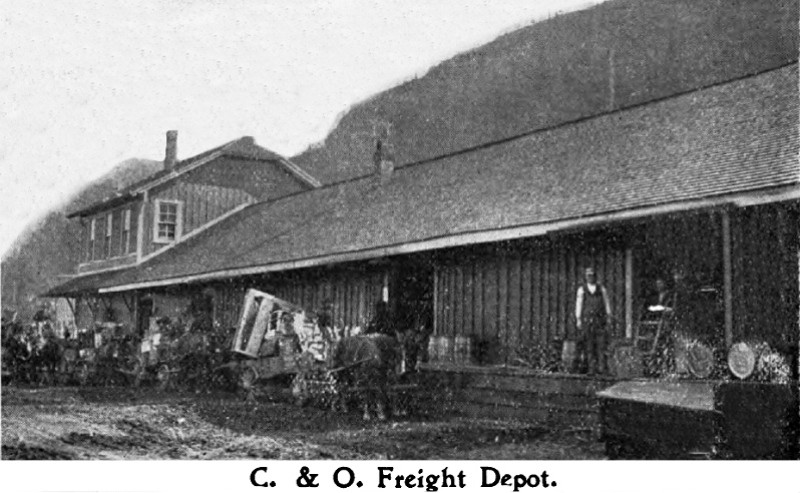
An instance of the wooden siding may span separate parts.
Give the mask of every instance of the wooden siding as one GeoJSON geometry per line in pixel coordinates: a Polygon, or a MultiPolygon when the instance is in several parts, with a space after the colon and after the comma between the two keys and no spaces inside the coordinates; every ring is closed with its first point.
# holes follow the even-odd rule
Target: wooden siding
{"type": "Polygon", "coordinates": [[[231,282],[218,285],[214,287],[214,321],[221,329],[231,329],[238,326],[241,308],[243,306],[244,298],[247,289],[244,285],[231,282]]]}
{"type": "Polygon", "coordinates": [[[438,364],[424,364],[421,377],[423,398],[429,399],[439,412],[465,416],[496,419],[502,418],[525,422],[540,422],[545,421],[554,426],[586,427],[595,425],[598,419],[595,393],[613,384],[614,380],[603,378],[589,378],[575,375],[557,374],[546,374],[520,368],[438,364]],[[440,389],[445,386],[450,390],[445,394],[430,389],[440,389]]]}
{"type": "Polygon", "coordinates": [[[608,289],[615,318],[612,334],[616,337],[624,336],[625,281],[624,276],[624,247],[609,242],[595,246],[582,242],[559,241],[551,242],[534,242],[530,241],[502,247],[473,257],[457,254],[439,264],[435,270],[436,301],[434,306],[435,334],[447,336],[464,335],[471,336],[480,341],[495,341],[499,346],[502,360],[507,360],[516,347],[537,342],[548,343],[560,339],[577,339],[574,318],[574,306],[577,289],[581,281],[584,267],[591,265],[595,267],[601,281],[608,289]]]}
{"type": "Polygon", "coordinates": [[[276,162],[268,162],[229,157],[222,157],[212,162],[188,173],[181,179],[188,183],[211,184],[225,188],[240,189],[259,200],[275,199],[288,194],[299,192],[309,187],[276,162]]]}
{"type": "Polygon", "coordinates": [[[323,272],[308,272],[271,278],[262,288],[278,297],[296,304],[311,312],[319,312],[323,307],[325,301],[329,299],[332,303],[334,325],[340,329],[364,328],[372,317],[376,303],[380,300],[384,281],[384,272],[380,270],[356,270],[337,269],[323,272]]]}
{"type": "Polygon", "coordinates": [[[165,244],[154,242],[155,200],[173,200],[182,202],[182,237],[237,207],[253,200],[249,194],[241,190],[213,185],[183,182],[179,180],[171,183],[164,188],[153,193],[150,197],[150,202],[145,214],[144,241],[145,256],[165,246],[165,244]]]}
{"type": "Polygon", "coordinates": [[[798,334],[797,324],[798,304],[798,287],[797,283],[798,261],[798,215],[796,210],[780,206],[767,206],[739,210],[732,213],[733,259],[733,302],[734,342],[741,340],[764,340],[774,347],[790,355],[797,352],[798,334]]]}

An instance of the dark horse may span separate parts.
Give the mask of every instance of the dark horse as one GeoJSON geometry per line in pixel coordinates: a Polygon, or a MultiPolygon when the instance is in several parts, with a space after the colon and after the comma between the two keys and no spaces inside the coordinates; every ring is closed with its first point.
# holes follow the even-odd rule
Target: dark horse
{"type": "Polygon", "coordinates": [[[379,419],[386,419],[390,403],[388,388],[396,378],[398,365],[402,357],[401,346],[396,338],[385,334],[373,333],[342,338],[336,345],[333,354],[333,365],[335,369],[337,382],[345,393],[341,403],[346,403],[348,396],[355,397],[361,406],[365,421],[370,419],[370,406],[374,405],[379,419]]]}
{"type": "Polygon", "coordinates": [[[395,325],[385,302],[379,302],[373,319],[364,334],[342,338],[335,346],[332,357],[332,364],[338,384],[345,394],[339,403],[346,403],[348,396],[355,398],[363,410],[364,419],[370,419],[370,407],[374,407],[379,419],[386,419],[388,411],[396,411],[390,390],[391,385],[397,384],[405,371],[415,369],[416,361],[410,362],[408,356],[412,352],[415,360],[417,355],[415,346],[418,342],[418,332],[425,329],[418,327],[399,327],[395,325]]]}

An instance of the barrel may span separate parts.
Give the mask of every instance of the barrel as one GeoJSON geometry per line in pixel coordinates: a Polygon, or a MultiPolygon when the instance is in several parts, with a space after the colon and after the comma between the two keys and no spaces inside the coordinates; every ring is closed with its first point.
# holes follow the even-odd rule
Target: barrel
{"type": "Polygon", "coordinates": [[[454,339],[454,348],[453,353],[454,363],[459,364],[471,364],[472,360],[472,341],[471,337],[463,336],[456,336],[454,339]]]}
{"type": "Polygon", "coordinates": [[[446,336],[440,336],[438,339],[438,351],[439,361],[445,363],[453,363],[454,361],[453,343],[452,339],[446,336]]]}
{"type": "Polygon", "coordinates": [[[435,363],[439,361],[438,346],[438,336],[430,336],[428,344],[428,362],[435,363]]]}
{"type": "Polygon", "coordinates": [[[566,372],[570,373],[576,371],[577,361],[577,346],[575,341],[566,340],[563,341],[562,354],[562,367],[566,372]]]}

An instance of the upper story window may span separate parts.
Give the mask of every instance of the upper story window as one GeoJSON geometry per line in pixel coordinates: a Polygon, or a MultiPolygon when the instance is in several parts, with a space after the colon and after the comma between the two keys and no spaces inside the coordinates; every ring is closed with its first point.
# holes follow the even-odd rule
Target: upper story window
{"type": "Polygon", "coordinates": [[[93,218],[90,222],[89,242],[88,249],[88,260],[95,260],[96,231],[96,226],[97,220],[93,218]]]}
{"type": "Polygon", "coordinates": [[[109,213],[106,217],[106,225],[104,243],[104,254],[105,258],[109,258],[113,255],[111,251],[112,247],[111,241],[113,229],[113,214],[109,213]]]}
{"type": "Polygon", "coordinates": [[[173,201],[155,200],[154,237],[154,242],[165,243],[172,242],[179,238],[181,234],[182,218],[182,203],[178,201],[173,201]]]}
{"type": "Polygon", "coordinates": [[[131,209],[124,209],[122,216],[122,224],[121,245],[120,252],[124,255],[130,253],[131,224],[131,209]]]}

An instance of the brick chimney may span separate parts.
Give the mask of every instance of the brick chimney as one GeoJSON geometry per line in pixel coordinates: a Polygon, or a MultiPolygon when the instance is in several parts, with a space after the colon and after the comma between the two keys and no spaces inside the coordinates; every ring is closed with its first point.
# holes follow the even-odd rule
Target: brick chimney
{"type": "Polygon", "coordinates": [[[384,127],[381,132],[376,132],[376,148],[373,157],[376,175],[379,179],[379,184],[385,184],[390,180],[394,170],[394,153],[393,147],[390,141],[389,131],[388,127],[384,127]]]}
{"type": "Polygon", "coordinates": [[[177,130],[170,130],[166,132],[166,149],[164,163],[164,169],[171,172],[174,168],[177,161],[177,137],[178,133],[177,130]]]}

